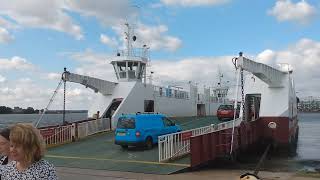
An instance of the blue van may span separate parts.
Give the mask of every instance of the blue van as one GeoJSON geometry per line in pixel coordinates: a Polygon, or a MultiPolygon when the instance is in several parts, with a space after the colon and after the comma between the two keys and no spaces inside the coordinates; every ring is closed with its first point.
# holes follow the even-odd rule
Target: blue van
{"type": "Polygon", "coordinates": [[[151,150],[153,144],[156,144],[158,140],[158,136],[177,132],[181,131],[180,125],[176,125],[174,121],[169,119],[165,115],[161,114],[144,114],[139,113],[133,114],[121,115],[118,120],[117,127],[115,133],[115,144],[119,145],[123,148],[127,148],[129,146],[144,146],[151,150]]]}

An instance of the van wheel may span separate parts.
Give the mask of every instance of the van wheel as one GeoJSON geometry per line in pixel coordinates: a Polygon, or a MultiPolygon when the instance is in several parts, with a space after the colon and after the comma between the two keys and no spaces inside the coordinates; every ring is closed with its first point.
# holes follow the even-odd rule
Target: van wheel
{"type": "Polygon", "coordinates": [[[153,144],[152,139],[149,135],[146,140],[146,148],[148,149],[152,149],[153,144]]]}
{"type": "Polygon", "coordinates": [[[128,145],[121,145],[122,149],[128,149],[128,145]]]}

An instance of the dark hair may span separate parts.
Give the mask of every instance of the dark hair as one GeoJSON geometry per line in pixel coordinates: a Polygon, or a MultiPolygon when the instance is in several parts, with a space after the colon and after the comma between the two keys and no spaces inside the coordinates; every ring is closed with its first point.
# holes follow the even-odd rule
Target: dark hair
{"type": "Polygon", "coordinates": [[[10,140],[9,135],[10,137],[10,129],[9,128],[5,128],[0,131],[0,135],[2,136],[9,141],[10,140]]]}

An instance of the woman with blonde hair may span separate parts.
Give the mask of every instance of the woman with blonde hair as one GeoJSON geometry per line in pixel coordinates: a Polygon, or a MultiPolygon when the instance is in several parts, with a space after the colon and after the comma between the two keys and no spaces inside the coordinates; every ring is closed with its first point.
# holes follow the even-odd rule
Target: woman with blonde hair
{"type": "Polygon", "coordinates": [[[10,162],[11,162],[10,149],[10,142],[9,138],[10,134],[10,130],[9,128],[5,128],[1,130],[0,131],[0,153],[2,156],[0,160],[0,164],[1,168],[6,165],[10,162]]]}
{"type": "Polygon", "coordinates": [[[11,128],[10,135],[10,154],[13,161],[7,165],[5,169],[2,171],[1,180],[9,180],[18,179],[22,180],[27,179],[53,180],[57,179],[57,178],[54,166],[45,160],[42,159],[44,155],[45,145],[41,135],[39,131],[31,125],[23,124],[17,124],[11,128]]]}

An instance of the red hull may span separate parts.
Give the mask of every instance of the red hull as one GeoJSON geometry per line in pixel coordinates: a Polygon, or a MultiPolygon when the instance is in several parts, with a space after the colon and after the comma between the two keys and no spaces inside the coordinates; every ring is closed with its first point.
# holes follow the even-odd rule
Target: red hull
{"type": "MultiPolygon", "coordinates": [[[[298,127],[297,118],[291,119],[287,117],[262,117],[257,120],[244,123],[243,121],[239,127],[235,127],[235,131],[233,145],[233,152],[237,152],[246,151],[252,145],[257,145],[265,143],[269,143],[271,138],[273,140],[273,144],[280,148],[284,147],[289,148],[291,144],[296,143],[297,137],[298,127]],[[269,122],[273,122],[277,124],[277,128],[273,130],[268,127],[269,122]]],[[[219,157],[224,157],[230,155],[232,132],[232,128],[224,130],[203,135],[191,137],[190,141],[191,161],[191,166],[194,167],[210,161],[214,160],[219,157]]]]}
{"type": "Polygon", "coordinates": [[[297,130],[298,132],[298,122],[296,117],[292,119],[287,117],[262,117],[257,120],[258,125],[260,130],[261,130],[261,137],[265,139],[267,139],[272,138],[276,143],[284,145],[288,145],[293,142],[295,137],[297,130]],[[270,129],[267,125],[271,122],[276,122],[277,126],[275,130],[270,129]]]}

